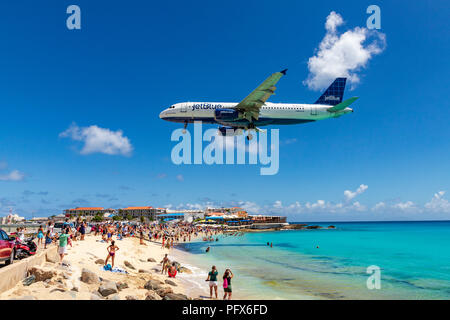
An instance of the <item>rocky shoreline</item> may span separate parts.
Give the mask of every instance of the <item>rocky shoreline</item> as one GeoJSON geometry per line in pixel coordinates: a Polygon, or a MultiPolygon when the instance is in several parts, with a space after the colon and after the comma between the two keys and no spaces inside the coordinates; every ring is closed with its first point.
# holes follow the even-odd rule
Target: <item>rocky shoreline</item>
{"type": "MultiPolygon", "coordinates": [[[[103,270],[104,260],[99,257],[100,253],[104,253],[106,245],[97,241],[91,236],[84,241],[75,242],[73,248],[68,249],[68,253],[61,265],[56,250],[47,251],[45,263],[39,266],[34,266],[28,269],[28,276],[13,288],[0,294],[0,299],[17,300],[184,300],[201,299],[197,297],[189,297],[182,278],[169,278],[161,273],[161,266],[159,262],[164,254],[171,252],[161,249],[157,244],[150,244],[141,247],[137,239],[126,239],[117,244],[124,250],[116,261],[116,266],[124,272],[113,272],[103,270]],[[95,246],[95,250],[90,250],[95,246]]],[[[179,273],[188,275],[192,271],[173,260],[179,273]]]]}
{"type": "Polygon", "coordinates": [[[274,231],[293,230],[316,230],[320,229],[327,230],[336,229],[335,225],[331,225],[327,227],[324,227],[317,225],[297,224],[291,224],[281,227],[274,227],[270,228],[258,229],[244,228],[237,231],[240,232],[265,232],[274,231]]]}

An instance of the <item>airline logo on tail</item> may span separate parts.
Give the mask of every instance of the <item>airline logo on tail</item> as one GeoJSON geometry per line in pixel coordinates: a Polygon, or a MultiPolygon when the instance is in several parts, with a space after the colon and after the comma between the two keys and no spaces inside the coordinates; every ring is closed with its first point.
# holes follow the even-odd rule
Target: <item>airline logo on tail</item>
{"type": "Polygon", "coordinates": [[[334,96],[325,96],[324,99],[326,101],[330,100],[334,101],[338,101],[342,100],[338,97],[334,96]]]}
{"type": "Polygon", "coordinates": [[[327,89],[322,95],[315,103],[316,104],[322,104],[334,106],[342,102],[344,91],[345,90],[346,78],[336,78],[334,81],[327,89]]]}

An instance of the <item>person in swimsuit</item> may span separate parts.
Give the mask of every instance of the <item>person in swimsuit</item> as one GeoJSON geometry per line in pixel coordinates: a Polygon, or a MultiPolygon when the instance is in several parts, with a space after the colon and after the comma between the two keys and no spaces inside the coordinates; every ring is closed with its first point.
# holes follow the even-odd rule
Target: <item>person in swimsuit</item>
{"type": "Polygon", "coordinates": [[[44,233],[42,225],[41,225],[38,230],[37,239],[38,237],[38,245],[41,245],[43,243],[44,233]]]}
{"type": "Polygon", "coordinates": [[[53,239],[52,239],[50,230],[48,230],[45,237],[44,249],[48,248],[47,247],[47,245],[50,245],[53,241],[53,239]]]}
{"type": "Polygon", "coordinates": [[[175,264],[176,263],[172,263],[172,265],[168,270],[168,274],[170,278],[175,278],[176,274],[177,274],[177,270],[175,264]]]}
{"type": "Polygon", "coordinates": [[[162,269],[161,274],[167,273],[167,271],[169,263],[169,259],[167,254],[165,254],[165,255],[162,261],[161,260],[162,265],[162,269]]]}
{"type": "Polygon", "coordinates": [[[111,241],[111,245],[107,247],[108,254],[105,260],[105,267],[107,264],[110,257],[111,259],[111,267],[114,268],[114,264],[115,254],[119,249],[115,244],[115,240],[111,241]]]}
{"type": "Polygon", "coordinates": [[[146,245],[144,242],[144,233],[142,229],[141,228],[140,235],[140,245],[146,245]]]}

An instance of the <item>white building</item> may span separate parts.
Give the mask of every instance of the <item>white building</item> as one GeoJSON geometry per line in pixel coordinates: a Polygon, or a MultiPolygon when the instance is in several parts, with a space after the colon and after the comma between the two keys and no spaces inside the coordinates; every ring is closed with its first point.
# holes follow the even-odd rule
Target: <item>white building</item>
{"type": "Polygon", "coordinates": [[[20,222],[22,222],[26,219],[23,217],[18,216],[20,215],[10,213],[6,216],[0,218],[0,224],[14,224],[20,222]]]}

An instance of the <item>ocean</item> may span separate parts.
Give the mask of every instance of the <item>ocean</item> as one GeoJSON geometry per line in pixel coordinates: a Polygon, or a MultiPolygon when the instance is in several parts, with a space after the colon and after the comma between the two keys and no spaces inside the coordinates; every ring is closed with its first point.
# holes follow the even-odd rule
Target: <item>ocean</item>
{"type": "Polygon", "coordinates": [[[241,236],[219,236],[219,241],[209,242],[200,241],[180,244],[178,248],[184,250],[183,260],[193,269],[195,276],[192,285],[205,290],[207,296],[206,276],[212,265],[216,265],[221,276],[227,267],[235,274],[232,282],[234,298],[263,299],[450,299],[450,221],[431,222],[331,222],[307,223],[327,227],[333,224],[337,229],[299,230],[292,230],[268,232],[246,233],[241,236]],[[380,288],[369,289],[367,282],[372,273],[366,273],[369,265],[379,269],[380,288]],[[211,252],[204,252],[209,245],[211,252]],[[273,247],[268,246],[266,242],[273,243],[273,247]]]}

